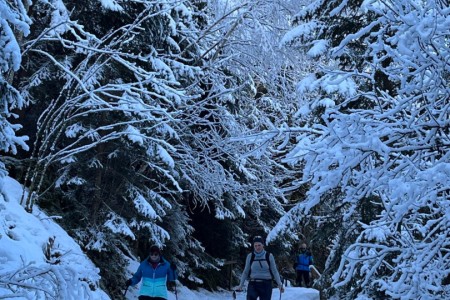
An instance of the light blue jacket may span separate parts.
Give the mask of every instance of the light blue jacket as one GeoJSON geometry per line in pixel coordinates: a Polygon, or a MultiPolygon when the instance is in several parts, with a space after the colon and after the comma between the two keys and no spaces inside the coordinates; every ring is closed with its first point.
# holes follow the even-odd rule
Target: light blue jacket
{"type": "Polygon", "coordinates": [[[132,285],[136,285],[138,283],[142,280],[141,289],[140,287],[139,295],[141,296],[160,297],[166,299],[168,298],[167,288],[166,285],[167,281],[175,281],[177,276],[175,271],[170,268],[170,264],[163,258],[161,257],[160,261],[155,269],[149,261],[149,258],[145,259],[140,265],[137,271],[132,278],[132,285]]]}

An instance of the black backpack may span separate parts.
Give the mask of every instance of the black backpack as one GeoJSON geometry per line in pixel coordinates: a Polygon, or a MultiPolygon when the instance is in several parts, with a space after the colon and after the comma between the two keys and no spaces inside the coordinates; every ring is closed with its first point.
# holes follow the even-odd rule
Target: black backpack
{"type": "MultiPolygon", "coordinates": [[[[270,259],[269,261],[270,254],[271,253],[266,251],[265,258],[269,267],[269,269],[272,279],[274,278],[271,268],[270,259]]],[[[252,252],[250,262],[250,268],[248,276],[250,279],[251,272],[251,268],[252,264],[255,260],[255,254],[256,253],[252,252]]],[[[261,261],[261,259],[259,259],[255,261],[261,261]]]]}

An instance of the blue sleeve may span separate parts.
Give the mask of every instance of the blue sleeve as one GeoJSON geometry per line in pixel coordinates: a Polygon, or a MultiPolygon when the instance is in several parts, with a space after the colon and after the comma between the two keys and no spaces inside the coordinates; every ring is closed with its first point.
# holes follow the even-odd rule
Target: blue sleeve
{"type": "Polygon", "coordinates": [[[140,281],[142,277],[142,272],[141,267],[142,269],[142,264],[140,264],[138,269],[134,275],[133,274],[132,281],[132,285],[135,285],[140,282],[140,281]]]}

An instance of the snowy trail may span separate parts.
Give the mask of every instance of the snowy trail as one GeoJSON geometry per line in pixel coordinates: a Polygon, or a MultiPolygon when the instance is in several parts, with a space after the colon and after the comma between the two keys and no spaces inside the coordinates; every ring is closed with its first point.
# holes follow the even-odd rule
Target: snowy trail
{"type": "MultiPolygon", "coordinates": [[[[183,287],[180,287],[178,293],[178,300],[229,300],[233,299],[232,292],[222,292],[212,293],[204,290],[198,291],[193,291],[183,287]]],[[[286,287],[285,291],[282,295],[281,300],[319,300],[319,291],[314,289],[295,287],[286,287]]],[[[236,300],[246,300],[246,292],[239,292],[235,294],[237,295],[236,300]]],[[[273,289],[272,299],[275,300],[280,299],[280,294],[278,289],[273,289]]],[[[175,294],[170,294],[168,300],[176,300],[175,294]]]]}

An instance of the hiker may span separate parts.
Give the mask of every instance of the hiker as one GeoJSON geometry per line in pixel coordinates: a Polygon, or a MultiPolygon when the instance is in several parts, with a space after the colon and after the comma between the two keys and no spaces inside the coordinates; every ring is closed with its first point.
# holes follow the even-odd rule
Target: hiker
{"type": "Polygon", "coordinates": [[[175,286],[175,281],[177,277],[176,272],[176,265],[171,264],[161,256],[161,252],[159,247],[155,245],[150,247],[150,254],[140,265],[137,271],[132,278],[128,279],[126,282],[127,287],[136,285],[142,280],[138,300],[168,300],[167,281],[172,282],[175,286]]]}
{"type": "Polygon", "coordinates": [[[274,257],[271,253],[266,252],[264,249],[264,242],[262,236],[256,236],[253,240],[254,251],[247,256],[244,270],[241,277],[240,284],[237,289],[238,291],[242,291],[245,280],[249,278],[249,281],[247,293],[247,300],[256,300],[259,296],[259,300],[270,300],[272,295],[272,281],[274,278],[282,294],[284,290],[276,265],[274,257]]]}
{"type": "Polygon", "coordinates": [[[294,267],[296,271],[296,284],[297,286],[301,286],[302,280],[303,279],[306,287],[310,287],[310,266],[313,265],[313,258],[310,251],[307,250],[307,246],[304,242],[300,247],[300,252],[301,253],[296,256],[296,262],[294,263],[294,267]]]}

